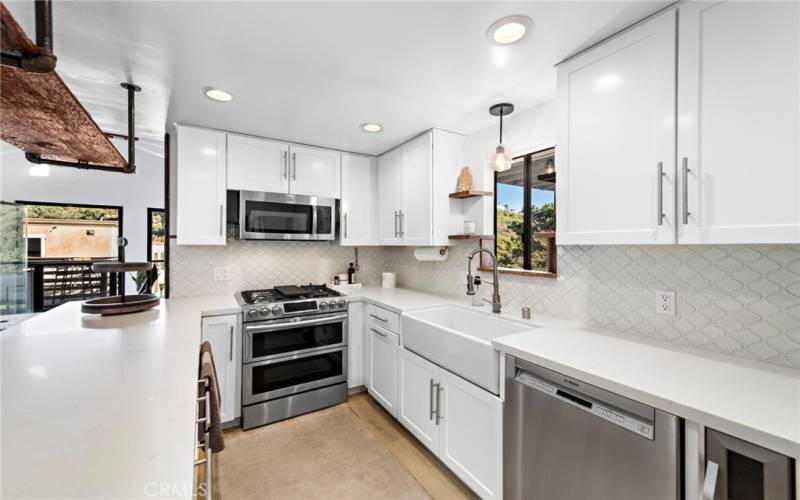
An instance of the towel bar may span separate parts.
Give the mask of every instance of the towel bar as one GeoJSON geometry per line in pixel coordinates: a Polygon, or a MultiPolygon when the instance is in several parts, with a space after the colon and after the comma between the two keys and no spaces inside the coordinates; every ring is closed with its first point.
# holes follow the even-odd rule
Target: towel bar
{"type": "Polygon", "coordinates": [[[193,479],[194,491],[193,498],[197,499],[200,495],[206,500],[212,500],[212,453],[210,447],[210,391],[208,378],[197,379],[197,383],[202,385],[205,388],[204,395],[196,398],[195,419],[195,446],[193,467],[194,467],[193,479]],[[197,467],[205,465],[204,483],[199,483],[199,475],[197,467]],[[199,439],[200,429],[204,430],[202,444],[199,439]],[[203,405],[203,417],[200,417],[200,405],[203,405]],[[199,454],[201,449],[203,450],[203,458],[200,458],[199,454]],[[197,427],[201,425],[205,427],[197,427]]]}

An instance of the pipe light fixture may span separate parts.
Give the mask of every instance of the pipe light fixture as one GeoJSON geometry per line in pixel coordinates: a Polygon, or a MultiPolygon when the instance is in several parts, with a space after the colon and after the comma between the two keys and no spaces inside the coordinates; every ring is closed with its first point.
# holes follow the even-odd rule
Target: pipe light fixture
{"type": "Polygon", "coordinates": [[[491,158],[491,167],[494,171],[499,172],[505,171],[510,169],[512,164],[512,158],[507,146],[503,144],[503,117],[511,114],[514,110],[514,106],[509,103],[499,103],[490,107],[489,111],[491,115],[500,117],[499,142],[495,149],[495,151],[491,158]]]}

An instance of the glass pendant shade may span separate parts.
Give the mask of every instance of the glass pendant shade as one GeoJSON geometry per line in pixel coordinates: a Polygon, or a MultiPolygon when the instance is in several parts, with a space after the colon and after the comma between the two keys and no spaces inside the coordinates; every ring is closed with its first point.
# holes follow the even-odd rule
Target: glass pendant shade
{"type": "Polygon", "coordinates": [[[495,152],[492,158],[491,164],[494,171],[499,172],[505,171],[510,169],[512,165],[512,160],[511,156],[507,153],[506,148],[503,144],[499,144],[496,148],[495,152]]]}

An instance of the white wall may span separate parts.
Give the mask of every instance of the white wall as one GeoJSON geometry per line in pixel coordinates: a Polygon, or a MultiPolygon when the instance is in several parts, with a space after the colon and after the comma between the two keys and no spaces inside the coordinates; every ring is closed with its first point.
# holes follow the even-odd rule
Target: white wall
{"type": "MultiPolygon", "coordinates": [[[[504,119],[504,142],[514,156],[555,146],[556,136],[556,101],[548,101],[528,110],[517,112],[504,119]]],[[[472,170],[475,190],[494,191],[493,172],[489,163],[499,138],[499,118],[496,124],[465,136],[464,157],[466,163],[472,170]]],[[[476,222],[478,234],[493,234],[493,201],[489,197],[464,201],[464,219],[476,222]]]]}
{"type": "MultiPolygon", "coordinates": [[[[164,208],[164,160],[154,152],[163,150],[163,145],[152,143],[137,147],[137,171],[134,175],[66,167],[50,166],[48,177],[29,176],[29,169],[33,164],[25,160],[23,151],[0,141],[0,200],[12,202],[19,200],[44,202],[108,205],[123,206],[123,234],[129,241],[126,251],[126,261],[147,260],[147,208],[164,208]]],[[[115,145],[127,156],[126,141],[115,141],[115,145]]]]}

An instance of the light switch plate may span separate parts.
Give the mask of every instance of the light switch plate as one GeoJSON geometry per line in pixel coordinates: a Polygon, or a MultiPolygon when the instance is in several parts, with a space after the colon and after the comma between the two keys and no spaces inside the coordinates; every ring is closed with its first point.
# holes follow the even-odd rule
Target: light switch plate
{"type": "Polygon", "coordinates": [[[656,291],[656,314],[674,316],[676,315],[675,298],[675,291],[656,291]]]}
{"type": "Polygon", "coordinates": [[[213,269],[213,281],[217,282],[222,281],[230,281],[231,277],[230,276],[230,271],[228,267],[217,267],[213,269]]]}

